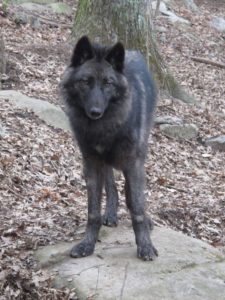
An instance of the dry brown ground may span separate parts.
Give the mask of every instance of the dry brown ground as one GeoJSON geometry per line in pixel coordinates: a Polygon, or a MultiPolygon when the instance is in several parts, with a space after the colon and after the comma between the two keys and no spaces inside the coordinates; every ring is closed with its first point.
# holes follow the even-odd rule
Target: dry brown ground
{"type": "MultiPolygon", "coordinates": [[[[13,109],[8,102],[4,102],[0,108],[0,122],[7,128],[9,135],[0,140],[0,246],[0,300],[7,299],[75,299],[75,293],[66,289],[58,291],[50,287],[51,277],[43,271],[36,271],[32,252],[39,246],[54,243],[59,240],[70,241],[74,239],[77,226],[86,220],[86,195],[84,181],[82,177],[80,155],[78,149],[74,146],[71,135],[60,130],[53,129],[42,122],[30,112],[13,109]]],[[[157,225],[165,225],[206,241],[218,247],[225,247],[225,182],[224,153],[214,151],[204,146],[197,141],[176,141],[165,137],[155,126],[149,146],[149,155],[146,163],[147,177],[146,197],[148,210],[157,225]]],[[[178,101],[160,97],[156,115],[168,115],[181,117],[188,123],[195,123],[199,129],[199,140],[211,136],[225,133],[225,70],[211,65],[194,62],[190,56],[197,56],[225,63],[225,53],[224,49],[225,35],[207,26],[212,14],[225,15],[225,6],[212,5],[212,1],[197,1],[202,11],[198,14],[192,14],[178,3],[176,13],[192,21],[192,27],[184,29],[170,25],[162,15],[158,17],[157,24],[166,28],[166,33],[158,33],[157,37],[162,55],[179,82],[196,97],[202,107],[190,107],[178,101]]],[[[0,17],[1,31],[5,39],[6,49],[9,57],[8,70],[9,79],[4,82],[5,89],[15,89],[29,95],[61,105],[58,90],[59,81],[70,55],[71,46],[67,43],[71,30],[63,25],[72,23],[71,18],[62,17],[57,19],[59,26],[53,29],[47,25],[35,30],[28,26],[15,25],[9,14],[6,18],[0,17]]],[[[120,218],[128,218],[128,213],[124,205],[123,180],[119,177],[118,184],[121,199],[119,211],[120,218]]]]}

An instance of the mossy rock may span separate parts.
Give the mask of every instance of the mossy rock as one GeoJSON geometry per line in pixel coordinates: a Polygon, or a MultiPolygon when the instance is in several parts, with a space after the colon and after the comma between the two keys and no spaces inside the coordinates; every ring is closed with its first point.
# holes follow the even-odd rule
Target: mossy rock
{"type": "Polygon", "coordinates": [[[63,14],[71,14],[71,10],[72,12],[70,5],[69,7],[66,3],[60,2],[56,2],[58,3],[51,3],[48,5],[54,13],[63,14]]]}
{"type": "Polygon", "coordinates": [[[71,7],[70,7],[65,3],[60,2],[56,3],[52,3],[44,5],[31,2],[26,2],[18,5],[27,11],[33,11],[44,12],[48,11],[53,13],[56,14],[69,14],[72,12],[71,7]]]}
{"type": "Polygon", "coordinates": [[[181,124],[177,125],[165,124],[161,124],[159,128],[165,135],[171,138],[178,139],[189,140],[197,137],[198,133],[198,128],[193,124],[181,124]]]}
{"type": "Polygon", "coordinates": [[[205,143],[207,146],[211,146],[213,149],[225,152],[225,135],[223,135],[219,136],[213,137],[206,139],[205,143]]]}
{"type": "Polygon", "coordinates": [[[15,4],[31,3],[40,4],[48,4],[55,3],[55,0],[10,0],[10,3],[15,4]]]}
{"type": "Polygon", "coordinates": [[[27,13],[26,12],[29,12],[36,11],[40,13],[43,12],[49,11],[52,9],[47,5],[45,5],[37,4],[29,2],[28,4],[28,2],[26,3],[20,4],[20,8],[21,6],[24,10],[25,9],[25,14],[27,17],[27,13]]]}

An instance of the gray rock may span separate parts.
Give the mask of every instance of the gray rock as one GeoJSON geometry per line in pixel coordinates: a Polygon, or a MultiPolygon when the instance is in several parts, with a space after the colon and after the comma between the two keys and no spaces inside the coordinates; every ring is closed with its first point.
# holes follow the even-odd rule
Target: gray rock
{"type": "Polygon", "coordinates": [[[190,25],[191,23],[187,20],[183,18],[178,16],[174,13],[172,13],[169,15],[169,19],[171,23],[181,23],[185,25],[190,25]]]}
{"type": "Polygon", "coordinates": [[[160,34],[159,39],[161,43],[166,43],[167,40],[166,37],[165,33],[161,33],[163,34],[160,34]]]}
{"type": "Polygon", "coordinates": [[[79,259],[73,259],[68,256],[69,250],[73,244],[61,244],[45,247],[37,251],[36,256],[41,266],[47,266],[50,271],[56,274],[55,281],[55,286],[59,287],[67,285],[71,288],[75,288],[80,300],[88,299],[88,297],[92,297],[97,300],[115,300],[119,299],[128,300],[163,300],[161,299],[170,300],[178,299],[187,300],[200,300],[225,299],[225,256],[220,251],[201,241],[184,235],[184,234],[165,228],[157,228],[153,231],[152,238],[159,252],[159,257],[153,262],[143,262],[136,257],[136,246],[134,240],[133,229],[124,224],[114,228],[102,228],[100,236],[101,243],[97,243],[95,253],[91,256],[79,259]]]}
{"type": "Polygon", "coordinates": [[[16,10],[14,13],[14,21],[19,24],[25,24],[29,23],[33,28],[39,28],[41,25],[40,18],[39,20],[38,16],[32,15],[27,14],[25,11],[16,10]]]}
{"type": "Polygon", "coordinates": [[[40,13],[46,12],[50,12],[60,14],[71,14],[72,12],[71,8],[65,3],[61,2],[46,4],[46,5],[34,3],[30,2],[32,3],[23,3],[18,6],[21,8],[22,8],[22,10],[34,12],[33,11],[40,13]]]}
{"type": "Polygon", "coordinates": [[[49,11],[52,9],[47,5],[45,5],[33,3],[23,3],[18,6],[19,7],[24,11],[24,10],[27,11],[32,11],[32,12],[34,11],[40,13],[47,12],[45,11],[49,11]]]}
{"type": "Polygon", "coordinates": [[[169,124],[173,125],[178,124],[182,124],[183,122],[184,121],[180,118],[175,116],[168,116],[164,115],[166,116],[159,116],[155,118],[155,124],[159,125],[162,124],[169,124]]]}
{"type": "Polygon", "coordinates": [[[48,5],[54,13],[63,14],[65,14],[70,15],[72,12],[72,10],[70,6],[65,3],[61,2],[56,2],[58,3],[53,3],[48,5]]]}
{"type": "MultiPolygon", "coordinates": [[[[160,12],[166,15],[169,14],[169,10],[166,5],[164,1],[163,3],[161,0],[160,4],[159,9],[160,12]]],[[[156,10],[157,5],[157,1],[153,1],[151,4],[153,10],[156,10]]]]}
{"type": "Polygon", "coordinates": [[[161,124],[159,128],[165,135],[172,138],[179,139],[189,140],[196,137],[198,133],[198,128],[193,124],[174,125],[168,124],[161,124]]]}
{"type": "Polygon", "coordinates": [[[221,32],[225,32],[225,20],[224,18],[215,16],[215,18],[214,16],[210,23],[211,27],[215,28],[216,29],[221,32]]]}
{"type": "Polygon", "coordinates": [[[199,10],[199,9],[196,4],[195,4],[193,0],[183,0],[185,4],[188,9],[194,12],[198,12],[199,10]]]}
{"type": "MultiPolygon", "coordinates": [[[[171,23],[181,23],[186,25],[190,25],[190,22],[187,20],[183,18],[176,15],[175,13],[168,9],[168,8],[165,3],[161,1],[160,3],[159,10],[162,14],[166,15],[171,23]]],[[[152,9],[154,10],[156,9],[157,1],[154,1],[150,4],[152,5],[152,9]]]]}
{"type": "Polygon", "coordinates": [[[70,130],[69,122],[67,117],[66,115],[61,108],[54,105],[46,101],[33,98],[26,96],[19,92],[11,90],[3,90],[5,91],[0,91],[0,103],[2,99],[7,99],[16,107],[23,108],[32,110],[39,118],[43,120],[48,124],[56,128],[60,128],[64,130],[70,130]]]}
{"type": "MultiPolygon", "coordinates": [[[[41,17],[37,17],[40,15],[40,16],[44,13],[49,12],[47,13],[58,14],[66,14],[68,15],[72,13],[72,10],[70,6],[65,3],[62,2],[52,3],[52,1],[34,1],[30,2],[24,1],[19,1],[22,2],[15,6],[17,8],[14,13],[14,21],[20,24],[25,24],[29,23],[33,28],[38,28],[45,22],[41,17]],[[33,14],[33,12],[37,13],[38,14],[33,14]],[[44,4],[47,3],[49,4],[44,4]]],[[[48,24],[51,24],[51,20],[50,23],[48,24]]]]}
{"type": "Polygon", "coordinates": [[[32,28],[34,28],[36,29],[41,27],[42,23],[41,19],[38,16],[47,11],[51,12],[51,8],[46,5],[37,4],[35,3],[30,3],[26,2],[21,4],[17,6],[13,14],[14,21],[18,24],[30,24],[32,28]],[[34,14],[31,12],[34,12],[38,14],[34,14]]]}
{"type": "Polygon", "coordinates": [[[6,127],[2,127],[4,126],[0,124],[0,138],[5,136],[7,133],[6,129],[4,128],[6,127]]]}
{"type": "Polygon", "coordinates": [[[162,26],[155,26],[155,30],[161,33],[164,33],[168,31],[166,27],[162,26]]]}
{"type": "Polygon", "coordinates": [[[41,15],[46,12],[54,14],[71,14],[72,12],[71,8],[65,3],[62,2],[52,3],[52,1],[45,0],[41,1],[37,0],[38,1],[27,2],[29,1],[19,1],[19,4],[15,7],[17,8],[14,12],[14,18],[15,22],[21,24],[25,24],[29,23],[33,28],[37,28],[41,27],[42,23],[44,23],[43,19],[37,16],[41,15]],[[33,14],[34,11],[37,14],[33,14]],[[33,3],[33,2],[37,2],[38,3],[33,3]]]}
{"type": "Polygon", "coordinates": [[[18,4],[29,3],[44,4],[48,4],[55,3],[55,0],[10,0],[9,2],[13,4],[18,4]]]}
{"type": "Polygon", "coordinates": [[[205,140],[205,143],[207,146],[211,146],[213,149],[221,151],[225,151],[225,135],[221,135],[223,136],[212,137],[205,140]]]}

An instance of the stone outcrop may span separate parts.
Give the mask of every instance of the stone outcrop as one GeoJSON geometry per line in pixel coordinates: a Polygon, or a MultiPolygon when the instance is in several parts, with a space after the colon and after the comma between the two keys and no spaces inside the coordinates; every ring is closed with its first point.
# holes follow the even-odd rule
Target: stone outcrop
{"type": "Polygon", "coordinates": [[[152,235],[153,241],[159,252],[159,256],[154,262],[144,262],[136,257],[136,248],[132,227],[126,224],[123,224],[116,228],[109,228],[103,227],[99,238],[101,242],[97,242],[95,253],[91,256],[79,259],[71,259],[68,254],[70,249],[74,243],[69,244],[61,244],[45,247],[37,251],[36,256],[39,262],[42,267],[47,266],[50,271],[55,274],[55,286],[68,286],[75,289],[80,300],[88,299],[88,297],[92,297],[97,300],[115,300],[119,299],[128,300],[159,300],[163,299],[170,300],[178,299],[187,300],[201,300],[224,299],[225,291],[225,256],[218,250],[203,242],[167,228],[155,228],[152,235]]]}

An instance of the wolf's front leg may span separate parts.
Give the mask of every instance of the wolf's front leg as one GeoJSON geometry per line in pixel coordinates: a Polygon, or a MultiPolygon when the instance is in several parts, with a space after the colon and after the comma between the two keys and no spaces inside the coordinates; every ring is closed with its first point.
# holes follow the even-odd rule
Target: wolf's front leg
{"type": "Polygon", "coordinates": [[[106,201],[106,206],[105,213],[102,218],[102,222],[104,225],[112,227],[113,226],[117,226],[118,221],[117,219],[118,199],[118,194],[116,186],[112,167],[106,165],[105,168],[105,181],[106,201]]]}
{"type": "Polygon", "coordinates": [[[158,254],[157,250],[153,245],[150,236],[149,220],[145,214],[144,201],[145,174],[144,167],[144,160],[138,159],[130,164],[128,168],[124,171],[125,179],[126,202],[131,214],[132,223],[135,235],[136,242],[137,246],[137,253],[138,257],[144,260],[153,260],[158,254]]]}
{"type": "Polygon", "coordinates": [[[74,258],[87,256],[91,255],[94,251],[96,241],[97,241],[99,230],[101,226],[101,200],[103,184],[103,177],[104,169],[103,164],[99,161],[95,159],[84,159],[84,173],[86,182],[88,198],[88,219],[85,236],[83,240],[78,244],[73,247],[70,254],[74,258]]]}

